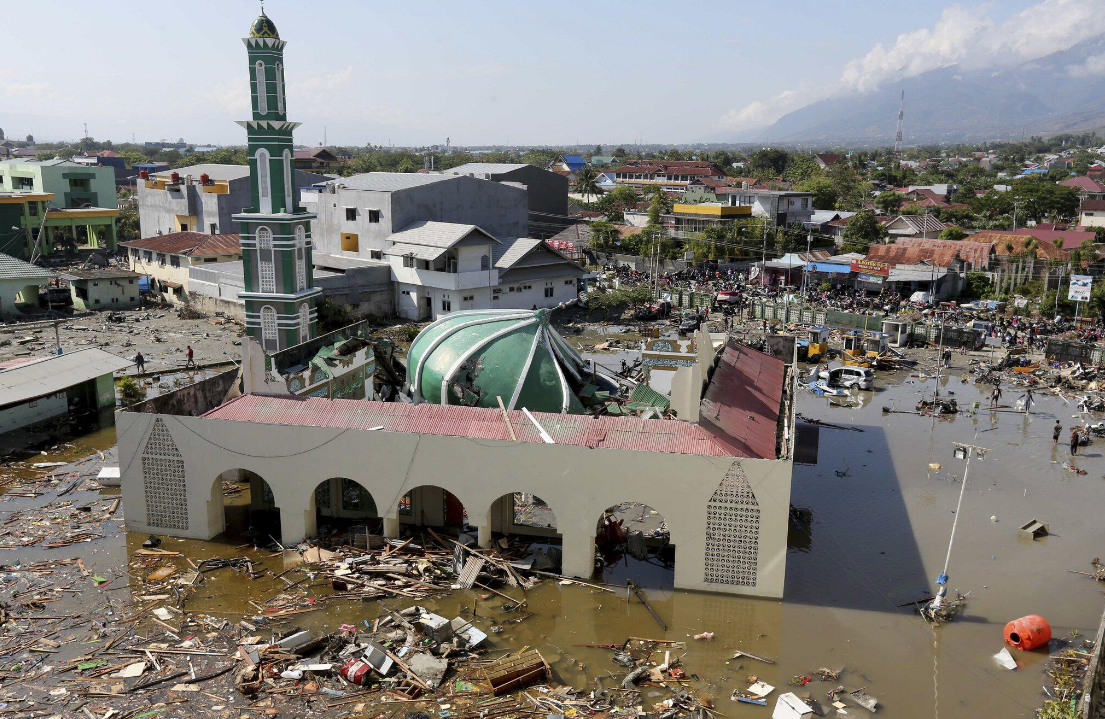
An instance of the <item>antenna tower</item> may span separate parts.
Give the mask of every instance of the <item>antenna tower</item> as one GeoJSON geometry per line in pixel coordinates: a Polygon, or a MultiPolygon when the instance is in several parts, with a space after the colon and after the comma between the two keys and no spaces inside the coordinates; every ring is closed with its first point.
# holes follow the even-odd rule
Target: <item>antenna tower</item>
{"type": "Polygon", "coordinates": [[[895,142],[895,146],[894,148],[896,156],[900,159],[902,153],[903,135],[902,128],[904,116],[904,89],[901,94],[901,98],[897,122],[895,142]]]}

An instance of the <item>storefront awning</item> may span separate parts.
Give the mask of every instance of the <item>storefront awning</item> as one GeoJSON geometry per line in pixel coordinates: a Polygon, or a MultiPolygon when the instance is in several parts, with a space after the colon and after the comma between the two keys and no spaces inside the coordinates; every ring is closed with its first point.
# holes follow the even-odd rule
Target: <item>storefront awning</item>
{"type": "Polygon", "coordinates": [[[812,272],[827,273],[842,273],[846,274],[851,272],[850,265],[825,262],[812,262],[807,265],[807,270],[812,272]]]}

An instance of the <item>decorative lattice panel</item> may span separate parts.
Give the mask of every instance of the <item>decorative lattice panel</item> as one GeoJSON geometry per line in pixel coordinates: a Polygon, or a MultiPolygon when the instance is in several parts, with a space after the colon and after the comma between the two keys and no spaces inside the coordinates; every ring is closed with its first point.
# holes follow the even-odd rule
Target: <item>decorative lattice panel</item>
{"type": "Polygon", "coordinates": [[[735,461],[707,504],[707,509],[704,581],[708,583],[745,586],[756,586],[757,576],[760,512],[758,502],[739,463],[735,461]]]}
{"type": "Polygon", "coordinates": [[[162,419],[157,418],[143,450],[142,462],[144,491],[147,511],[147,523],[151,526],[167,529],[188,530],[188,518],[184,464],[179,451],[162,419]]]}

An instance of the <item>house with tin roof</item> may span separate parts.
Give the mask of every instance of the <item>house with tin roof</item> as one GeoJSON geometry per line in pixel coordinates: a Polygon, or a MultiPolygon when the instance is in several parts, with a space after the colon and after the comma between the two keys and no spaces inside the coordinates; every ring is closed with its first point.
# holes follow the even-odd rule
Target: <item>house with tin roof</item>
{"type": "Polygon", "coordinates": [[[193,266],[201,266],[223,262],[234,262],[241,259],[242,253],[239,234],[205,234],[198,232],[179,232],[156,236],[120,243],[126,250],[131,269],[150,278],[149,290],[160,295],[165,302],[178,303],[186,300],[189,289],[189,269],[193,266]]]}

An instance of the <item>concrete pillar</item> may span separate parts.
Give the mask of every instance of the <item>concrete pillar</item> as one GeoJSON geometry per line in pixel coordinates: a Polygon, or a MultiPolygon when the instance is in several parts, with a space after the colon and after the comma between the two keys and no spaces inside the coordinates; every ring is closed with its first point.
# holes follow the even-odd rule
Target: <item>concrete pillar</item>
{"type": "Polygon", "coordinates": [[[562,546],[563,555],[562,564],[562,571],[564,575],[580,578],[588,578],[593,574],[594,568],[595,544],[595,537],[593,529],[591,532],[562,532],[563,541],[562,546]]]}
{"type": "Polygon", "coordinates": [[[281,542],[285,547],[290,547],[301,542],[309,536],[315,533],[314,520],[314,514],[308,510],[287,510],[279,508],[281,527],[281,542]]]}
{"type": "Polygon", "coordinates": [[[383,530],[385,538],[394,539],[400,538],[400,524],[398,516],[385,516],[383,519],[383,530]]]}
{"type": "Polygon", "coordinates": [[[481,548],[487,549],[491,548],[491,527],[489,522],[478,524],[477,531],[477,535],[478,543],[481,548]]]}

